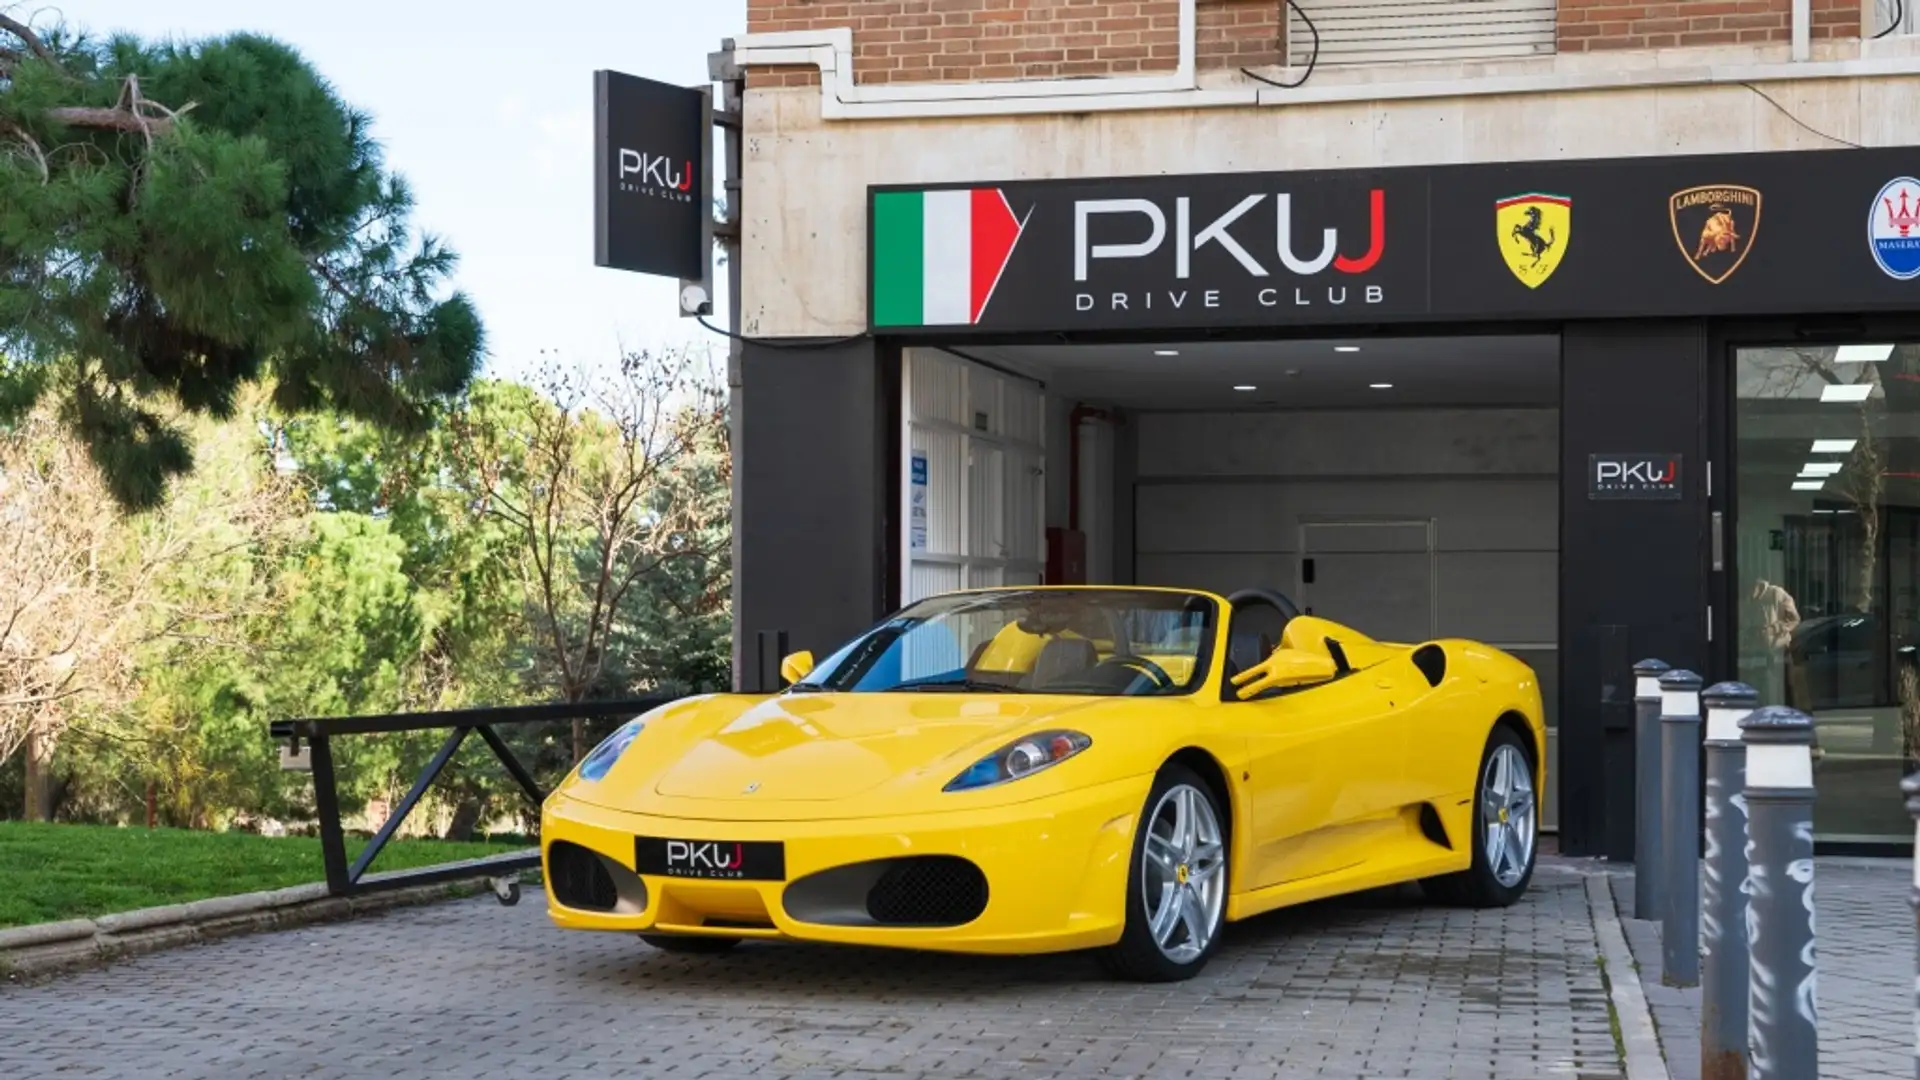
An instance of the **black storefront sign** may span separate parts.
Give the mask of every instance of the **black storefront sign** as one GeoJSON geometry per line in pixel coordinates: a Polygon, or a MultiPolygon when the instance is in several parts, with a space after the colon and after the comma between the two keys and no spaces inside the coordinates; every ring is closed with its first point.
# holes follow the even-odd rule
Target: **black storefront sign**
{"type": "Polygon", "coordinates": [[[1595,500],[1633,500],[1678,501],[1682,493],[1682,455],[1677,453],[1597,453],[1588,456],[1588,498],[1595,500]]]}
{"type": "Polygon", "coordinates": [[[696,281],[705,280],[710,255],[706,230],[712,214],[707,173],[710,142],[710,100],[704,92],[611,71],[595,71],[595,265],[696,281]]]}
{"type": "Polygon", "coordinates": [[[878,332],[994,333],[1258,328],[1363,323],[1859,312],[1912,309],[1920,297],[1920,147],[1340,171],[1149,177],[870,189],[873,329],[878,332]],[[916,311],[916,288],[930,299],[916,311]]]}

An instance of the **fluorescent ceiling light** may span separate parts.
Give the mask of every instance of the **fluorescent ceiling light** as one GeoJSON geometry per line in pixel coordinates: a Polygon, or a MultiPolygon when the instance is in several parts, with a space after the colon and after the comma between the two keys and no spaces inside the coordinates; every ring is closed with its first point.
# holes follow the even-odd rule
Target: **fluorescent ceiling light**
{"type": "Polygon", "coordinates": [[[1827,384],[1823,388],[1820,400],[1826,403],[1856,403],[1865,401],[1869,398],[1874,388],[1873,383],[1857,383],[1853,384],[1827,384]]]}
{"type": "Polygon", "coordinates": [[[1811,453],[1851,453],[1857,444],[1858,439],[1817,439],[1812,444],[1811,453]]]}
{"type": "Polygon", "coordinates": [[[1335,351],[1342,353],[1356,353],[1360,351],[1360,347],[1351,345],[1335,346],[1335,351]]]}
{"type": "Polygon", "coordinates": [[[1821,490],[1824,486],[1824,481],[1820,480],[1813,480],[1809,481],[1797,481],[1792,485],[1792,489],[1796,491],[1816,491],[1821,490]]]}
{"type": "Polygon", "coordinates": [[[1383,382],[1369,384],[1371,389],[1381,390],[1386,389],[1391,389],[1395,384],[1383,382]]]}
{"type": "Polygon", "coordinates": [[[1843,467],[1843,463],[1835,462],[1811,462],[1804,464],[1799,475],[1803,477],[1826,477],[1836,475],[1843,467]]]}
{"type": "Polygon", "coordinates": [[[1172,349],[1158,349],[1154,351],[1154,355],[1162,357],[1175,357],[1180,355],[1178,350],[1172,349]]]}
{"type": "Polygon", "coordinates": [[[1872,363],[1883,362],[1889,358],[1894,346],[1889,343],[1879,345],[1845,345],[1838,347],[1833,363],[1872,363]]]}
{"type": "Polygon", "coordinates": [[[1253,385],[1247,385],[1243,384],[1234,386],[1233,389],[1240,392],[1249,392],[1254,391],[1258,388],[1253,385]]]}

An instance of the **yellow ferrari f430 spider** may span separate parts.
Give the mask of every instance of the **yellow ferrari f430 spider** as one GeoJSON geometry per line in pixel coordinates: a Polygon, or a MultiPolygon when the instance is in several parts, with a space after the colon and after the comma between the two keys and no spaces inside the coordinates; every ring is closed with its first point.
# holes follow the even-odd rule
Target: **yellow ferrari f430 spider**
{"type": "Polygon", "coordinates": [[[659,949],[710,953],[756,937],[1004,955],[1097,949],[1114,974],[1139,981],[1191,978],[1217,949],[1225,922],[1320,898],[1415,880],[1438,903],[1510,905],[1526,891],[1534,869],[1545,735],[1540,688],[1530,667],[1493,647],[1462,639],[1392,645],[1298,610],[1284,595],[1257,588],[1230,596],[1168,589],[1063,586],[1003,588],[945,594],[914,603],[817,664],[804,652],[785,659],[786,689],[776,694],[696,696],[629,721],[586,756],[544,804],[541,839],[550,915],[561,928],[634,932],[659,949]]]}

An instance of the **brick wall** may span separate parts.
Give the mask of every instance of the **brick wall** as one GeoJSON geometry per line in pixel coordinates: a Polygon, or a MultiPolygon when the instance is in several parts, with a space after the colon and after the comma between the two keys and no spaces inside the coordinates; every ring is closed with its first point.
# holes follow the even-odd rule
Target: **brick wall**
{"type": "MultiPolygon", "coordinates": [[[[1558,0],[1558,48],[1563,52],[1778,42],[1790,41],[1790,0],[1558,0]]],[[[1853,37],[1859,33],[1860,0],[1812,0],[1813,38],[1853,37]]]]}
{"type": "MultiPolygon", "coordinates": [[[[856,80],[866,83],[1074,78],[1171,72],[1178,62],[1178,0],[748,0],[748,33],[852,27],[856,80]]],[[[1202,67],[1257,66],[1280,61],[1284,0],[1199,0],[1197,61],[1202,67]]],[[[751,74],[751,85],[809,85],[818,79],[812,69],[760,70],[751,74]]]]}

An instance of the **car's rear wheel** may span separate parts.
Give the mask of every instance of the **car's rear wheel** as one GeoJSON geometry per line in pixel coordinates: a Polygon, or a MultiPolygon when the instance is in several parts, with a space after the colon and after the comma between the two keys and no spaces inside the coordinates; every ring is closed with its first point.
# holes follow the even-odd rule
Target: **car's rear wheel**
{"type": "Polygon", "coordinates": [[[734,938],[697,935],[675,935],[641,934],[641,940],[650,946],[663,951],[688,954],[717,954],[729,951],[740,943],[740,939],[734,938]]]}
{"type": "Polygon", "coordinates": [[[1132,981],[1161,982],[1189,979],[1200,972],[1217,948],[1225,920],[1229,849],[1226,819],[1210,786],[1190,769],[1172,763],[1161,772],[1147,798],[1133,849],[1126,899],[1126,921],[1121,940],[1101,954],[1103,962],[1113,974],[1132,981]]]}
{"type": "Polygon", "coordinates": [[[1463,872],[1422,881],[1425,893],[1436,902],[1473,907],[1501,907],[1513,904],[1526,892],[1535,868],[1538,845],[1538,804],[1533,782],[1534,768],[1531,750],[1519,735],[1504,725],[1496,727],[1489,738],[1475,782],[1471,866],[1463,872]]]}

